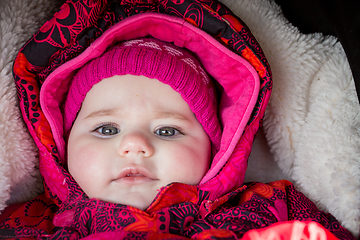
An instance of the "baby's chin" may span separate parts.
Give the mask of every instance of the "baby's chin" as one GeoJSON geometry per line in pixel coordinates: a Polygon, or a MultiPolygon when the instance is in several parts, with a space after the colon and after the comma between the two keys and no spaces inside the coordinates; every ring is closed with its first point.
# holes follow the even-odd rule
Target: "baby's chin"
{"type": "Polygon", "coordinates": [[[129,193],[119,197],[107,197],[109,198],[103,197],[97,197],[97,199],[108,202],[116,204],[120,204],[130,206],[136,208],[137,208],[143,211],[147,209],[153,201],[156,196],[157,192],[157,191],[153,193],[154,194],[135,192],[129,193]]]}

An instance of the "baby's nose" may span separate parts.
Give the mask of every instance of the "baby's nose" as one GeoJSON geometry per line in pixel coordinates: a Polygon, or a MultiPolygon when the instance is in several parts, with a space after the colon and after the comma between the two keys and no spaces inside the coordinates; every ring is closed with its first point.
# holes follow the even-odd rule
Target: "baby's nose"
{"type": "Polygon", "coordinates": [[[137,156],[139,154],[143,154],[144,157],[149,157],[153,155],[154,150],[152,145],[148,137],[141,133],[127,133],[123,138],[120,144],[119,149],[119,154],[123,157],[128,156],[129,154],[137,156]]]}

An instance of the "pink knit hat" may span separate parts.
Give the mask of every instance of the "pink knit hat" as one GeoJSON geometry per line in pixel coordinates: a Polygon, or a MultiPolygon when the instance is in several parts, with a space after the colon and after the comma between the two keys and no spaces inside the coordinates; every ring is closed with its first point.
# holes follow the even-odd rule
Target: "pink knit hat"
{"type": "Polygon", "coordinates": [[[171,86],[175,91],[179,93],[188,105],[209,137],[215,152],[219,150],[221,137],[221,129],[217,114],[217,105],[215,89],[209,77],[195,56],[184,48],[180,48],[170,43],[163,42],[153,38],[142,38],[123,42],[111,47],[99,57],[92,60],[86,64],[77,72],[72,81],[64,107],[64,126],[65,134],[68,135],[87,93],[93,85],[99,82],[103,79],[111,77],[115,75],[124,75],[128,74],[145,76],[149,78],[156,79],[171,86]]]}

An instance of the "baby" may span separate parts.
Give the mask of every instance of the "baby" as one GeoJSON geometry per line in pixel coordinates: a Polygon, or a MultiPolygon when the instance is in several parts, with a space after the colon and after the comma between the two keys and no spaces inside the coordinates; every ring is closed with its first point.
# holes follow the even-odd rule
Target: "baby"
{"type": "Polygon", "coordinates": [[[161,188],[173,182],[197,185],[208,170],[210,165],[212,148],[215,152],[219,147],[220,125],[217,118],[215,91],[209,78],[196,58],[184,49],[153,39],[146,38],[125,42],[117,45],[98,58],[93,60],[79,70],[72,82],[65,105],[65,132],[70,131],[67,151],[69,172],[88,196],[110,202],[128,205],[144,210],[149,206],[161,188]],[[207,121],[212,117],[217,121],[207,121]]]}
{"type": "Polygon", "coordinates": [[[285,180],[268,183],[243,183],[247,161],[256,132],[259,128],[271,90],[271,74],[264,56],[247,28],[216,1],[120,1],[134,3],[122,5],[113,1],[107,5],[101,1],[68,1],[56,17],[37,33],[19,53],[14,64],[14,74],[17,81],[22,113],[39,150],[40,171],[44,179],[45,193],[22,205],[0,222],[0,237],[13,238],[31,237],[51,239],[241,239],[269,239],[275,236],[279,239],[314,239],[318,236],[345,239],[355,239],[335,218],[318,210],[314,204],[285,180]],[[139,11],[138,5],[149,8],[151,2],[154,9],[179,14],[186,10],[185,19],[158,13],[148,13],[124,16],[139,11]],[[51,38],[43,40],[52,23],[62,25],[51,33],[51,38]],[[212,31],[212,36],[201,30],[200,27],[212,31]],[[102,9],[112,10],[110,14],[100,13],[102,9]],[[88,17],[85,11],[90,11],[92,15],[88,17]],[[119,23],[111,23],[115,18],[119,23]]]}
{"type": "MultiPolygon", "coordinates": [[[[69,173],[89,198],[101,205],[106,202],[118,207],[124,205],[132,207],[154,214],[152,209],[158,208],[162,211],[170,207],[172,211],[167,214],[173,215],[191,200],[186,198],[177,205],[165,199],[170,196],[164,189],[168,188],[179,192],[177,196],[181,200],[181,191],[177,183],[186,184],[181,187],[189,190],[192,186],[197,187],[209,169],[214,156],[220,148],[221,130],[217,112],[216,90],[212,81],[202,67],[198,59],[191,53],[183,48],[152,38],[141,38],[115,44],[101,55],[80,68],[72,80],[64,106],[64,127],[67,138],[67,160],[69,173]]],[[[223,211],[239,211],[253,209],[257,204],[249,206],[244,199],[252,190],[262,196],[262,191],[255,190],[260,187],[255,185],[246,193],[241,194],[233,200],[224,198],[228,201],[214,219],[222,218],[227,215],[223,211]]],[[[176,222],[183,224],[191,218],[183,230],[197,227],[193,221],[199,222],[202,214],[200,210],[187,210],[189,214],[179,219],[170,218],[170,226],[176,222]]],[[[233,224],[231,228],[240,228],[248,222],[239,221],[233,216],[224,221],[233,224]]],[[[295,198],[306,205],[308,200],[294,191],[295,198]]],[[[275,199],[275,208],[285,208],[275,199]]],[[[153,221],[145,222],[138,221],[134,225],[142,224],[149,225],[153,221]]],[[[273,198],[279,183],[274,183],[273,198]]],[[[287,220],[287,216],[280,215],[278,219],[287,220]]],[[[245,219],[246,213],[242,212],[241,219],[245,219]]],[[[164,225],[156,231],[166,230],[164,225]]],[[[197,203],[192,207],[201,208],[197,203]]],[[[268,188],[264,183],[260,188],[268,188]]],[[[171,233],[181,233],[170,229],[171,233]]],[[[213,222],[209,227],[217,226],[213,222]]],[[[258,217],[263,216],[260,210],[258,217]]],[[[184,236],[192,236],[189,232],[184,236]]],[[[207,217],[208,221],[213,217],[207,217]]]]}

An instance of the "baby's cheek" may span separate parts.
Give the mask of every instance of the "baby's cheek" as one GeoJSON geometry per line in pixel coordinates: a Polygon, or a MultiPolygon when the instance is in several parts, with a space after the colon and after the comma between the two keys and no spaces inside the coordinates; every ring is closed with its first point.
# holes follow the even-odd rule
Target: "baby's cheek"
{"type": "Polygon", "coordinates": [[[182,151],[178,151],[173,155],[175,156],[172,161],[171,168],[171,174],[176,178],[174,182],[179,182],[191,185],[197,185],[201,180],[209,168],[209,164],[210,160],[207,154],[201,154],[202,152],[195,149],[191,147],[183,147],[182,151]]]}
{"type": "Polygon", "coordinates": [[[71,146],[69,149],[70,151],[68,155],[68,164],[70,173],[79,184],[83,183],[81,182],[91,181],[92,178],[96,177],[95,175],[99,174],[100,170],[99,168],[97,159],[99,159],[97,148],[89,146],[85,147],[79,147],[73,146],[75,150],[71,151],[71,146]]]}

